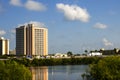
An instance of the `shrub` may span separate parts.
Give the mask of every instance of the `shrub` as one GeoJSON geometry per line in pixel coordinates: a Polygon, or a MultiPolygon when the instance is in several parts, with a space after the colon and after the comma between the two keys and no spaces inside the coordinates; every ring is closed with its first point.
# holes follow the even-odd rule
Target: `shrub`
{"type": "Polygon", "coordinates": [[[12,61],[0,61],[0,80],[31,80],[31,75],[32,77],[30,70],[23,65],[21,64],[16,63],[18,62],[12,61]]]}
{"type": "Polygon", "coordinates": [[[116,57],[107,57],[103,59],[102,59],[96,64],[91,64],[90,67],[90,72],[89,72],[91,77],[95,79],[96,80],[119,80],[120,78],[120,57],[114,56],[116,57]]]}

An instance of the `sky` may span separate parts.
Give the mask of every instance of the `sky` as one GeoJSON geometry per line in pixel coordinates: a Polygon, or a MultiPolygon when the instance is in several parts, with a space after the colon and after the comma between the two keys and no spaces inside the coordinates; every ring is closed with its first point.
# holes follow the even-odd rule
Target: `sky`
{"type": "Polygon", "coordinates": [[[69,51],[71,51],[76,54],[82,53],[86,50],[90,51],[91,50],[98,50],[102,48],[107,49],[120,48],[120,0],[0,0],[0,37],[4,37],[10,40],[10,48],[11,50],[15,48],[15,40],[16,42],[15,35],[15,28],[19,26],[20,25],[31,22],[36,22],[42,24],[44,24],[47,29],[48,27],[48,44],[49,54],[54,53],[66,53],[69,51]]]}

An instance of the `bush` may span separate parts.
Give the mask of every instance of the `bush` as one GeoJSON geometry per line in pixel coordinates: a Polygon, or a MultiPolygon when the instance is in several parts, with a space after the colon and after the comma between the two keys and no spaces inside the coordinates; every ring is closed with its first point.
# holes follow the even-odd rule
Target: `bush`
{"type": "Polygon", "coordinates": [[[31,80],[31,75],[32,77],[30,70],[23,65],[19,64],[14,61],[0,61],[0,80],[31,80]]]}
{"type": "Polygon", "coordinates": [[[120,78],[120,57],[107,57],[103,59],[102,59],[96,64],[91,64],[90,67],[90,72],[89,72],[91,77],[96,80],[119,80],[120,78]]]}

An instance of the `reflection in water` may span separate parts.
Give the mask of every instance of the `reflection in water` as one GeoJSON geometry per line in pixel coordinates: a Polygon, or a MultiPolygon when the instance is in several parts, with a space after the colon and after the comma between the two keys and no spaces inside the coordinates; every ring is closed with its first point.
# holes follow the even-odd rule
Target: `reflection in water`
{"type": "Polygon", "coordinates": [[[32,67],[30,68],[32,73],[32,80],[48,80],[48,67],[46,66],[42,66],[44,67],[32,67]]]}
{"type": "Polygon", "coordinates": [[[67,65],[65,66],[49,66],[35,67],[30,68],[32,73],[32,80],[83,80],[81,76],[81,74],[83,74],[86,70],[88,67],[88,65],[67,65]]]}
{"type": "Polygon", "coordinates": [[[64,66],[50,66],[48,67],[49,75],[49,80],[83,80],[81,76],[86,70],[88,67],[88,65],[68,65],[64,66]]]}

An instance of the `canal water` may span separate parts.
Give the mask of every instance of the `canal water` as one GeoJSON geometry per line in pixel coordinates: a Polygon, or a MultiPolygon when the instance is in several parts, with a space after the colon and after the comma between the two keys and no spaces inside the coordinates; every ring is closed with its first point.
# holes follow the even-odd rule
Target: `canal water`
{"type": "Polygon", "coordinates": [[[32,80],[83,80],[81,76],[81,74],[86,73],[84,72],[88,69],[88,65],[68,65],[66,66],[49,66],[35,67],[31,67],[32,76],[32,80]]]}

